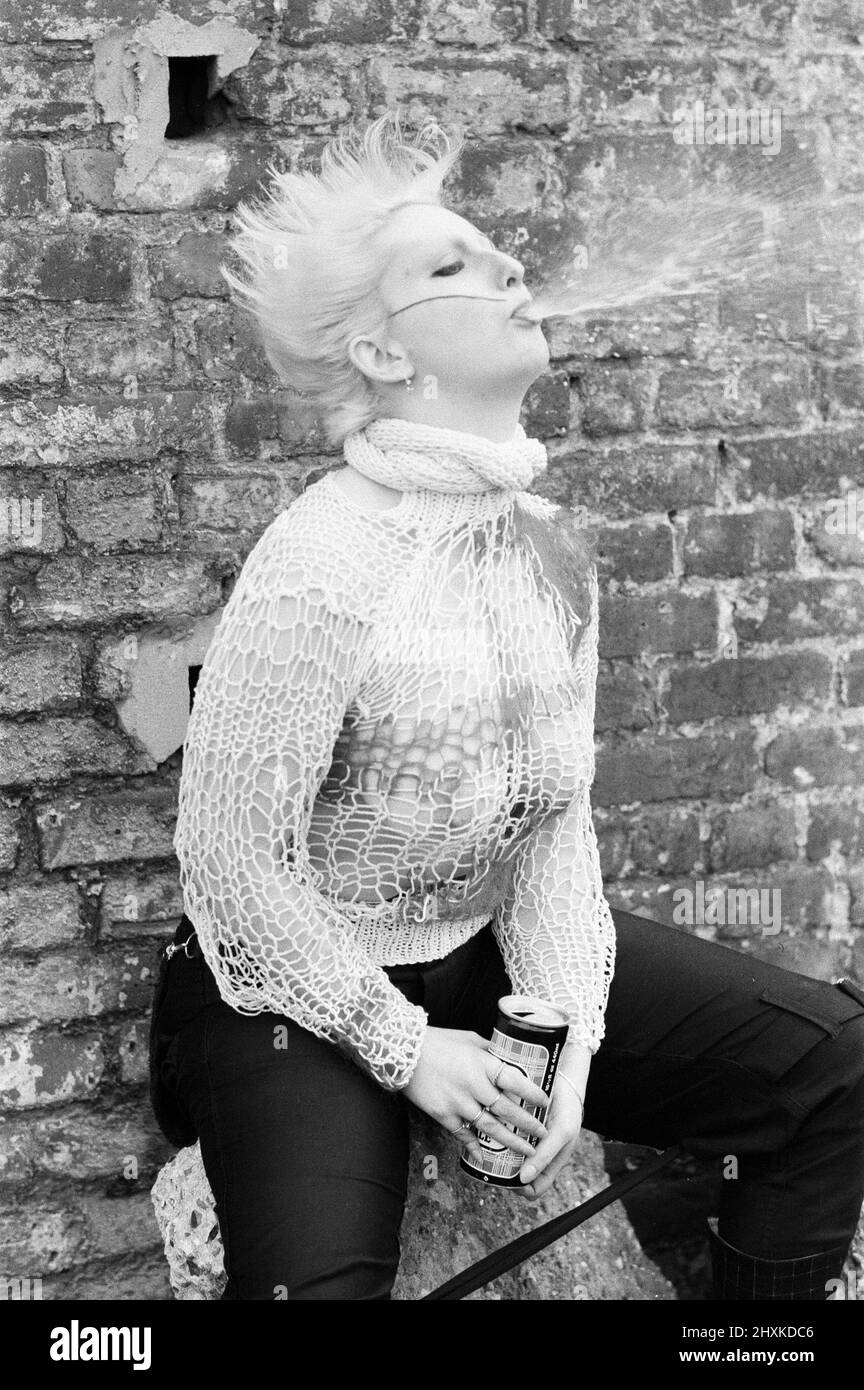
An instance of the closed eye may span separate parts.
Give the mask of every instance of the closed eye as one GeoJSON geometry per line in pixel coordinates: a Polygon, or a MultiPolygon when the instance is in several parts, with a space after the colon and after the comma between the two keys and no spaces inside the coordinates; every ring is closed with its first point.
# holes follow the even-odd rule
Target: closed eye
{"type": "Polygon", "coordinates": [[[460,261],[456,261],[440,268],[433,272],[433,276],[446,276],[455,274],[464,268],[464,262],[460,261]]]}

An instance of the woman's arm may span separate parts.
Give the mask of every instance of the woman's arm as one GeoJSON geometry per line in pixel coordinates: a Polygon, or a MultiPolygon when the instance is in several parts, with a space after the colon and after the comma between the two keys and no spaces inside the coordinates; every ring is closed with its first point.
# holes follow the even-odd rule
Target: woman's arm
{"type": "Polygon", "coordinates": [[[245,584],[243,573],[220,622],[199,680],[185,746],[175,847],[180,861],[185,906],[224,1000],[242,1013],[274,1011],[344,1048],[386,1090],[400,1089],[408,1082],[419,1058],[428,1015],[411,1003],[355,943],[337,907],[309,883],[293,851],[304,844],[316,792],[329,768],[333,747],[348,703],[364,625],[354,617],[331,610],[322,592],[299,580],[294,587],[277,572],[263,585],[258,555],[250,571],[259,581],[245,584]]]}
{"type": "MultiPolygon", "coordinates": [[[[614,969],[616,939],[613,919],[603,891],[597,842],[591,813],[590,780],[585,782],[568,806],[537,826],[516,853],[511,884],[492,924],[514,991],[538,996],[564,1009],[570,1023],[568,1038],[559,1066],[559,1075],[567,1080],[555,1083],[555,1104],[570,1130],[578,1130],[590,1063],[604,1036],[604,1016],[614,969]]],[[[574,668],[588,715],[588,727],[593,730],[598,656],[598,595],[596,572],[592,573],[591,616],[578,649],[574,668]]],[[[554,1106],[547,1119],[551,1136],[540,1145],[531,1166],[538,1172],[550,1163],[534,1192],[539,1196],[564,1163],[550,1162],[563,1146],[556,1146],[554,1106]]],[[[589,761],[590,778],[594,768],[592,739],[589,761]]]]}
{"type": "Polygon", "coordinates": [[[494,930],[515,990],[538,995],[564,1009],[570,1019],[568,1053],[578,1047],[593,1054],[603,1038],[605,1009],[614,966],[615,948],[614,924],[603,891],[597,842],[590,806],[590,787],[594,770],[593,732],[598,661],[599,598],[596,571],[592,569],[590,615],[574,661],[574,676],[585,713],[590,742],[585,754],[588,776],[571,802],[535,828],[516,853],[510,886],[496,916],[494,930]]]}

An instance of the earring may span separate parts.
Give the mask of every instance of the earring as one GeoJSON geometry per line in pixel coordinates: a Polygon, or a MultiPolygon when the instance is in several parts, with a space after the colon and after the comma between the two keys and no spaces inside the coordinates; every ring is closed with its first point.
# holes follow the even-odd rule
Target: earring
{"type": "Polygon", "coordinates": [[[406,375],[404,379],[406,392],[413,392],[414,388],[412,378],[406,375]]]}

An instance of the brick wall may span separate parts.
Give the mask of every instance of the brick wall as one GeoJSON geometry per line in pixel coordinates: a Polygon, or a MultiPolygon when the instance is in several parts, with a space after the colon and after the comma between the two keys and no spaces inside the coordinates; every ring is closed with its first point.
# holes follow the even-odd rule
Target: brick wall
{"type": "Polygon", "coordinates": [[[531,394],[525,425],[550,445],[545,494],[584,507],[599,533],[603,591],[595,814],[610,901],[670,919],[677,887],[781,889],[782,931],[694,921],[693,929],[815,975],[864,971],[864,586],[864,397],[860,262],[864,203],[862,23],[856,0],[672,0],[659,6],[514,0],[231,4],[174,4],[24,0],[0,17],[3,217],[0,383],[0,587],[4,652],[0,685],[0,1076],[0,1273],[43,1278],[44,1296],[162,1298],[168,1292],[147,1192],[166,1149],[146,1103],[146,1021],[156,947],[182,912],[171,842],[181,751],[157,760],[118,715],[142,633],[217,610],[260,531],[329,460],[313,421],[276,384],[246,325],[231,311],[217,269],[229,210],[260,181],[268,160],[305,161],[346,117],[378,114],[385,106],[464,119],[472,137],[453,203],[537,271],[565,228],[588,227],[599,202],[636,200],[675,171],[707,180],[711,161],[672,143],[670,117],[679,103],[780,107],[804,136],[801,170],[830,205],[835,258],[822,265],[818,286],[782,271],[763,284],[675,298],[553,330],[553,366],[531,394]],[[168,57],[215,54],[216,86],[201,133],[166,142],[168,57]],[[831,505],[858,497],[861,523],[830,527],[831,505]]]}

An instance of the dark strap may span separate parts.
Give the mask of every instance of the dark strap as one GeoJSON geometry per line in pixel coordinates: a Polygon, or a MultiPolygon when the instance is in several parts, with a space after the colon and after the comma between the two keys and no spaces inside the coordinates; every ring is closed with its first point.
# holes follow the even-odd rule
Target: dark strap
{"type": "Polygon", "coordinates": [[[518,1237],[490,1255],[472,1265],[422,1298],[437,1300],[458,1300],[512,1269],[588,1219],[645,1180],[670,1164],[684,1153],[682,1146],[675,1145],[651,1157],[637,1170],[618,1179],[577,1207],[518,1237]]]}

